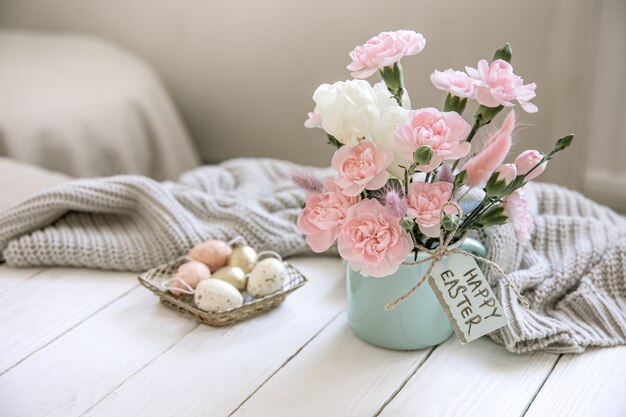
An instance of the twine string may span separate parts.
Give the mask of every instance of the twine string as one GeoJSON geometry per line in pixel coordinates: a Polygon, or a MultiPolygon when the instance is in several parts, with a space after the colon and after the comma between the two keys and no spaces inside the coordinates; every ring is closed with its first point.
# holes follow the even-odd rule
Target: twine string
{"type": "Polygon", "coordinates": [[[190,286],[188,282],[181,278],[176,276],[165,280],[161,283],[161,288],[167,291],[172,290],[187,294],[194,294],[195,290],[190,286]],[[182,284],[184,288],[176,287],[170,285],[173,281],[177,281],[182,284]]]}
{"type": "MultiPolygon", "coordinates": [[[[447,249],[459,228],[460,222],[459,221],[444,239],[444,232],[440,233],[439,240],[439,245],[434,249],[430,249],[418,244],[415,245],[417,249],[428,254],[427,258],[412,262],[403,262],[402,265],[408,266],[421,264],[429,262],[429,266],[424,274],[419,280],[416,285],[386,305],[385,309],[389,311],[393,310],[398,304],[402,302],[416,291],[430,275],[436,264],[448,254],[455,253],[471,257],[476,260],[481,261],[491,266],[504,278],[508,285],[513,291],[522,305],[526,308],[530,307],[528,300],[522,295],[519,289],[515,284],[497,263],[461,249],[455,248],[447,249]]],[[[456,210],[460,220],[463,214],[462,209],[458,203],[449,201],[443,205],[440,215],[440,221],[446,215],[445,208],[452,205],[456,210]]]]}
{"type": "Polygon", "coordinates": [[[279,261],[283,261],[282,256],[278,253],[274,251],[269,250],[265,250],[258,253],[258,259],[260,259],[268,257],[272,257],[278,259],[279,261]]]}
{"type": "Polygon", "coordinates": [[[232,246],[234,245],[239,246],[243,246],[248,245],[248,243],[246,239],[243,236],[239,235],[232,239],[227,242],[227,245],[232,246]]]}

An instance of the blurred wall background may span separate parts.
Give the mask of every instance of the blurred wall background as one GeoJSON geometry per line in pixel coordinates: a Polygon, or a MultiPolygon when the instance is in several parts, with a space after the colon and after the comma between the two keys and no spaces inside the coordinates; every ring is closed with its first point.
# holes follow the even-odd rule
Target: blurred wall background
{"type": "Polygon", "coordinates": [[[573,187],[617,208],[626,208],[626,136],[625,75],[626,65],[626,3],[622,0],[546,0],[511,1],[396,0],[371,2],[353,0],[305,2],[281,0],[234,0],[226,2],[199,0],[1,0],[0,5],[0,27],[87,33],[106,38],[135,52],[157,69],[177,104],[205,162],[209,163],[239,156],[262,156],[283,158],[314,165],[328,165],[332,149],[325,145],[321,131],[305,129],[302,124],[313,105],[311,94],[320,83],[349,78],[347,52],[382,30],[411,29],[424,33],[428,45],[420,55],[404,60],[406,77],[414,107],[441,106],[445,97],[428,82],[433,69],[473,67],[480,58],[491,58],[493,51],[508,41],[513,45],[515,70],[525,81],[538,83],[536,103],[541,111],[535,114],[520,113],[524,125],[516,151],[531,148],[548,151],[557,138],[569,132],[577,133],[576,145],[553,163],[542,179],[573,187]]]}

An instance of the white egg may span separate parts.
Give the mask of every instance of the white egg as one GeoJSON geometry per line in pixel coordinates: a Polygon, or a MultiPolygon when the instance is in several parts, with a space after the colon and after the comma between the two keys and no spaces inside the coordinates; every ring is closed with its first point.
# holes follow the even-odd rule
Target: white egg
{"type": "Polygon", "coordinates": [[[210,278],[200,281],[195,289],[194,300],[197,307],[202,310],[209,312],[214,312],[228,310],[233,308],[240,307],[243,303],[243,296],[234,286],[222,280],[210,278]]]}
{"type": "Polygon", "coordinates": [[[267,258],[257,263],[257,264],[249,275],[247,287],[248,293],[254,297],[258,297],[268,295],[278,291],[282,288],[286,274],[286,268],[283,262],[274,258],[267,258]]]}

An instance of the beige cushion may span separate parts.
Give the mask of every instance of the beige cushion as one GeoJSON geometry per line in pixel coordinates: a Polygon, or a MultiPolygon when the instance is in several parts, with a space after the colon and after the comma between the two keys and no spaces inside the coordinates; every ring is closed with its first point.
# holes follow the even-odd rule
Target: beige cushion
{"type": "Polygon", "coordinates": [[[75,35],[12,31],[0,31],[0,155],[6,156],[78,177],[98,176],[116,174],[140,174],[159,179],[175,179],[182,172],[199,164],[199,159],[176,110],[162,85],[150,67],[135,56],[109,43],[97,39],[75,35]]]}

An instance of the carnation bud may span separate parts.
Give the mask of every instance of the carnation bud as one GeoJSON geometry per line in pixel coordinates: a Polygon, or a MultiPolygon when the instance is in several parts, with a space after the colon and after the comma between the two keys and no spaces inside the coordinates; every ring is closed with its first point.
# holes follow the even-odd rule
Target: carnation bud
{"type": "Polygon", "coordinates": [[[497,181],[503,181],[507,185],[511,183],[515,179],[517,175],[517,169],[515,164],[509,164],[505,164],[498,168],[495,172],[497,175],[497,181]]]}
{"type": "Polygon", "coordinates": [[[414,151],[413,156],[414,162],[418,165],[425,165],[429,164],[433,156],[433,150],[429,145],[421,146],[414,151]]]}
{"type": "Polygon", "coordinates": [[[442,218],[441,223],[442,227],[447,231],[451,231],[455,229],[458,225],[459,221],[457,216],[452,214],[447,214],[442,218]]]}
{"type": "Polygon", "coordinates": [[[556,152],[561,151],[569,147],[571,144],[573,140],[574,136],[572,133],[561,138],[556,142],[554,151],[556,152]]]}
{"type": "Polygon", "coordinates": [[[411,231],[412,230],[414,226],[414,222],[412,219],[405,217],[403,218],[402,218],[400,222],[400,226],[405,230],[407,231],[411,231]]]}
{"type": "Polygon", "coordinates": [[[488,196],[493,197],[501,197],[507,193],[510,184],[514,181],[517,176],[517,167],[513,164],[504,164],[497,169],[490,177],[486,185],[485,190],[488,196]]]}
{"type": "Polygon", "coordinates": [[[515,160],[515,166],[516,166],[518,175],[525,175],[525,182],[530,181],[537,177],[546,169],[547,161],[542,162],[544,156],[541,152],[534,150],[528,150],[521,153],[515,160]],[[537,165],[541,163],[538,167],[537,165]]]}

